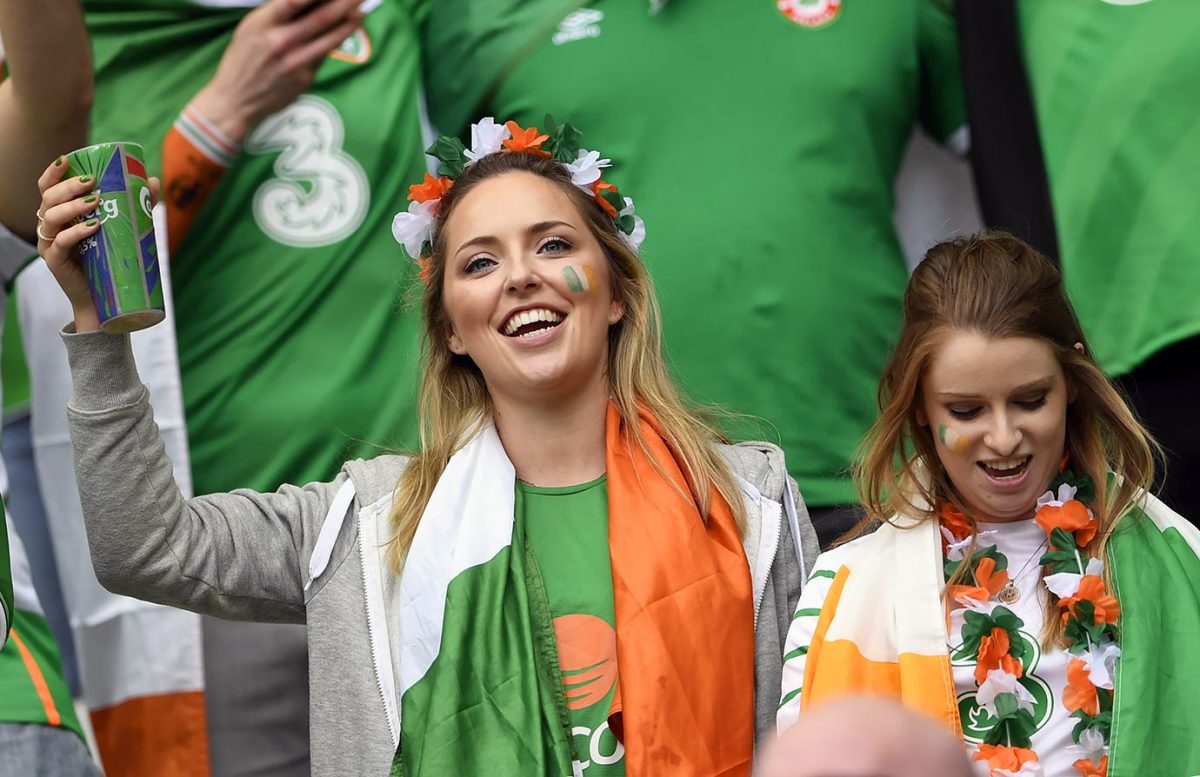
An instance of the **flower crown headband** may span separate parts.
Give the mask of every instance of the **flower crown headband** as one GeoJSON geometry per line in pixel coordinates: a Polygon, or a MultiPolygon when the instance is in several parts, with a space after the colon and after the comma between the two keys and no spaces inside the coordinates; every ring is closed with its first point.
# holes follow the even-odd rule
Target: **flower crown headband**
{"type": "Polygon", "coordinates": [[[527,153],[555,160],[569,172],[573,184],[592,197],[614,224],[623,242],[636,254],[645,236],[644,222],[636,215],[633,200],[621,195],[616,186],[603,180],[601,170],[611,167],[611,160],[601,158],[599,152],[583,149],[578,142],[582,134],[571,123],[556,124],[552,117],[547,114],[544,132],[533,127],[521,128],[514,120],[498,126],[491,116],[471,125],[471,146],[468,150],[457,137],[440,136],[426,152],[439,160],[441,176],[436,178],[426,172],[422,183],[410,186],[408,211],[397,213],[392,224],[392,234],[412,259],[420,265],[422,280],[427,279],[434,238],[434,225],[443,197],[466,167],[493,153],[527,153]]]}

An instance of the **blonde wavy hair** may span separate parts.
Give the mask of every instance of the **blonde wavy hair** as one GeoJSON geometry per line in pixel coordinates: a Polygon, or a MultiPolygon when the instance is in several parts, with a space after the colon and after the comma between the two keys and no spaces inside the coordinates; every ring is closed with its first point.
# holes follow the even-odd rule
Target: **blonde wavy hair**
{"type": "Polygon", "coordinates": [[[492,154],[467,167],[444,197],[435,226],[435,241],[422,300],[422,374],[418,405],[420,446],[398,481],[392,506],[389,556],[396,571],[400,570],[430,496],[451,456],[477,433],[493,409],[482,374],[471,358],[450,352],[446,337],[450,324],[443,297],[446,250],[445,225],[457,203],[480,183],[497,176],[515,173],[536,175],[557,185],[572,201],[599,242],[608,261],[614,298],[624,303],[624,316],[609,329],[607,374],[612,396],[625,428],[639,447],[649,453],[636,420],[640,406],[654,415],[664,439],[679,460],[691,497],[702,516],[708,517],[714,489],[730,505],[740,531],[745,533],[745,510],[734,477],[714,445],[727,441],[715,428],[708,413],[687,403],[671,378],[662,353],[661,315],[650,277],[640,259],[620,240],[614,223],[591,197],[574,185],[562,164],[533,154],[508,152],[492,154]]]}
{"type": "MultiPolygon", "coordinates": [[[[944,242],[931,248],[913,274],[904,296],[904,321],[898,344],[882,376],[878,392],[879,416],[858,452],[853,470],[859,497],[868,514],[847,537],[864,533],[871,525],[901,514],[923,521],[937,519],[937,505],[949,501],[969,515],[939,460],[931,429],[916,422],[922,399],[922,379],[935,351],[953,331],[977,332],[988,338],[1031,337],[1050,346],[1063,370],[1072,400],[1067,408],[1066,452],[1073,470],[1090,476],[1097,490],[1091,507],[1101,527],[1085,551],[1101,558],[1115,525],[1142,492],[1150,490],[1161,450],[1093,359],[1056,267],[1031,247],[1009,234],[991,232],[944,242]],[[1110,471],[1118,475],[1108,486],[1110,471]]],[[[1054,601],[1049,601],[1044,636],[1047,643],[1062,641],[1062,626],[1054,601]]]]}

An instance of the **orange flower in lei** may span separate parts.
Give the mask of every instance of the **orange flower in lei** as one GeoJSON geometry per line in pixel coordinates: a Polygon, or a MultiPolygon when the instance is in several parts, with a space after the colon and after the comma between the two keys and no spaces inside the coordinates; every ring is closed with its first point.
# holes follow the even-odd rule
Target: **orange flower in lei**
{"type": "Polygon", "coordinates": [[[984,602],[997,594],[1008,582],[1008,575],[1007,570],[995,571],[996,561],[990,557],[982,557],[976,566],[974,574],[977,585],[955,585],[950,588],[950,596],[956,600],[960,597],[965,597],[984,602]]]}
{"type": "Polygon", "coordinates": [[[1104,623],[1115,624],[1120,614],[1119,604],[1115,597],[1107,594],[1101,577],[1094,575],[1084,575],[1081,580],[1078,591],[1075,596],[1064,598],[1059,601],[1059,605],[1062,610],[1064,624],[1070,616],[1077,616],[1076,607],[1078,603],[1085,600],[1091,602],[1095,609],[1095,616],[1094,623],[1104,623]]]}
{"type": "Polygon", "coordinates": [[[1008,633],[1004,628],[993,627],[990,635],[986,635],[981,638],[978,658],[974,675],[977,683],[981,684],[986,680],[988,671],[999,668],[1017,677],[1021,677],[1023,672],[1022,664],[1010,655],[1010,638],[1008,633]]]}
{"type": "Polygon", "coordinates": [[[1092,684],[1086,666],[1080,658],[1072,658],[1067,668],[1067,686],[1063,695],[1064,704],[1069,711],[1083,710],[1086,715],[1093,716],[1099,713],[1099,701],[1096,687],[1092,684]]]}
{"type": "MultiPolygon", "coordinates": [[[[942,506],[940,510],[941,525],[951,532],[954,537],[960,541],[970,536],[974,531],[974,526],[966,514],[947,501],[942,506]]],[[[947,546],[947,540],[943,536],[943,553],[947,546]]]]}
{"type": "Polygon", "coordinates": [[[454,183],[451,179],[443,177],[435,178],[426,172],[422,183],[411,185],[409,189],[409,200],[419,203],[423,203],[433,200],[441,199],[454,183]]]}
{"type": "Polygon", "coordinates": [[[1080,501],[1071,499],[1058,506],[1047,505],[1040,508],[1035,517],[1036,522],[1048,535],[1057,527],[1075,535],[1079,547],[1086,546],[1095,536],[1098,524],[1089,513],[1088,508],[1080,501]]]}
{"type": "Polygon", "coordinates": [[[604,191],[610,191],[617,192],[617,187],[600,179],[595,182],[592,187],[595,198],[597,202],[608,216],[615,219],[617,216],[617,210],[602,196],[604,191]]]}
{"type": "Polygon", "coordinates": [[[1108,756],[1106,755],[1101,758],[1099,765],[1087,759],[1081,759],[1074,762],[1073,765],[1080,773],[1082,777],[1107,777],[1108,756]]]}
{"type": "Polygon", "coordinates": [[[1002,769],[1013,772],[1018,772],[1025,763],[1039,761],[1037,754],[1030,749],[999,745],[980,744],[974,760],[986,760],[991,769],[1002,769]]]}
{"type": "Polygon", "coordinates": [[[503,141],[503,146],[510,151],[530,153],[549,158],[551,154],[541,148],[542,143],[549,139],[547,135],[541,133],[535,128],[522,129],[515,121],[510,120],[504,124],[511,134],[511,138],[503,141]]]}

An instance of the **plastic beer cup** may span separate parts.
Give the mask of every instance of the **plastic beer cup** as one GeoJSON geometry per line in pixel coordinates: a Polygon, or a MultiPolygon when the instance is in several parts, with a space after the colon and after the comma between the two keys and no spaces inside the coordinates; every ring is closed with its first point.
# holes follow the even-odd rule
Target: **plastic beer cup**
{"type": "Polygon", "coordinates": [[[67,154],[67,177],[92,176],[96,181],[94,192],[98,197],[97,208],[82,220],[99,219],[99,231],[79,244],[79,251],[101,327],[108,332],[126,333],[152,326],[165,318],[164,300],[158,261],[149,190],[142,146],[134,143],[114,142],[94,145],[67,154]]]}

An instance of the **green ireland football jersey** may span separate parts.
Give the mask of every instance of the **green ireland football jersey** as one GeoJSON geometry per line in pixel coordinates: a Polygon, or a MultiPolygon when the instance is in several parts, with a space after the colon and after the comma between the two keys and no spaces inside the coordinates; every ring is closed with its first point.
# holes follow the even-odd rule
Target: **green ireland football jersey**
{"type": "Polygon", "coordinates": [[[898,332],[906,268],[893,226],[893,182],[915,123],[921,122],[943,141],[963,124],[953,19],[944,4],[930,0],[738,0],[671,0],[655,15],[645,0],[600,0],[588,4],[550,0],[442,0],[431,7],[425,26],[429,102],[435,124],[445,131],[462,131],[466,121],[486,115],[540,125],[546,112],[580,127],[585,145],[616,161],[607,178],[634,200],[648,227],[642,255],[654,278],[664,313],[666,353],[688,395],[764,419],[768,424],[734,430],[738,436],[779,436],[809,504],[828,505],[855,500],[845,468],[875,416],[878,378],[898,332]]]}
{"type": "Polygon", "coordinates": [[[1200,71],[1200,7],[1185,0],[1155,0],[1135,5],[1089,0],[1058,2],[1021,1],[1018,5],[1023,51],[1033,95],[1050,186],[1065,283],[1098,360],[1112,374],[1126,373],[1161,348],[1200,333],[1200,233],[1196,229],[1200,200],[1195,171],[1200,170],[1200,106],[1194,98],[1196,73],[1200,71]]]}
{"type": "Polygon", "coordinates": [[[571,718],[577,761],[577,773],[589,777],[605,777],[625,775],[624,748],[610,729],[607,720],[617,682],[615,619],[608,537],[608,509],[606,477],[587,483],[565,488],[544,488],[517,482],[516,506],[543,580],[553,621],[568,713],[571,718]]]}
{"type": "MultiPolygon", "coordinates": [[[[369,13],[363,27],[323,63],[310,90],[287,108],[262,122],[245,140],[244,147],[171,259],[181,370],[195,485],[198,493],[241,487],[271,489],[282,483],[331,478],[344,458],[371,455],[377,446],[414,445],[419,315],[399,304],[416,275],[390,235],[390,218],[405,205],[408,184],[419,180],[424,167],[419,121],[419,61],[415,23],[408,2],[383,2],[369,13]]],[[[154,150],[148,165],[155,168],[162,139],[185,103],[211,76],[243,10],[208,8],[181,0],[145,2],[137,13],[119,11],[123,4],[88,0],[97,64],[97,95],[93,137],[139,140],[154,150]]]]}

